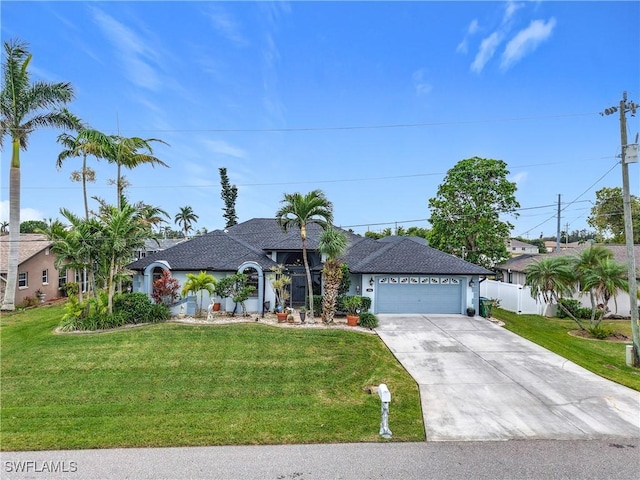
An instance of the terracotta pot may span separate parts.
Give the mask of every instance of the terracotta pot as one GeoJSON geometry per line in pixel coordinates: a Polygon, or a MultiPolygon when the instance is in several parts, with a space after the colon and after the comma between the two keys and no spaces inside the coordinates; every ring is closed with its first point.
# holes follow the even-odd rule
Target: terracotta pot
{"type": "Polygon", "coordinates": [[[276,315],[279,323],[281,323],[286,322],[288,314],[285,312],[276,312],[276,315]]]}
{"type": "Polygon", "coordinates": [[[349,315],[349,314],[346,316],[347,320],[347,325],[350,326],[357,326],[359,318],[359,316],[357,315],[349,315]]]}
{"type": "Polygon", "coordinates": [[[221,307],[221,303],[219,302],[215,302],[213,306],[213,310],[215,311],[219,311],[221,307]]]}

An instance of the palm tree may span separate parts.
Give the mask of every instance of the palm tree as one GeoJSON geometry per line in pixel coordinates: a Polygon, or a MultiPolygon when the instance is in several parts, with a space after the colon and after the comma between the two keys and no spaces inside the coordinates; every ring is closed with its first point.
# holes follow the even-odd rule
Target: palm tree
{"type": "Polygon", "coordinates": [[[303,262],[305,267],[309,300],[309,323],[314,323],[313,314],[314,307],[313,302],[313,297],[312,280],[307,255],[307,226],[313,223],[318,225],[325,229],[329,227],[333,220],[333,216],[332,203],[329,201],[321,190],[314,190],[303,196],[301,193],[285,194],[281,202],[282,206],[276,213],[276,217],[280,226],[285,232],[294,227],[299,228],[302,244],[303,262]]]}
{"type": "Polygon", "coordinates": [[[116,180],[117,194],[117,207],[122,208],[122,199],[124,188],[123,178],[121,174],[121,166],[131,170],[142,164],[158,165],[168,167],[168,165],[153,155],[152,142],[158,142],[167,145],[164,141],[155,138],[143,139],[139,137],[124,137],[117,135],[111,135],[112,147],[108,160],[117,165],[117,176],[116,180]]]}
{"type": "Polygon", "coordinates": [[[2,66],[3,74],[3,82],[0,94],[0,148],[6,134],[11,137],[12,153],[10,168],[9,189],[10,212],[9,217],[10,227],[9,231],[10,239],[9,247],[7,281],[1,310],[14,310],[19,252],[20,227],[20,149],[26,150],[30,134],[41,127],[51,127],[67,129],[77,128],[80,124],[79,119],[63,108],[74,96],[72,85],[66,82],[50,83],[39,81],[31,84],[28,67],[32,57],[27,48],[27,44],[17,41],[4,42],[5,60],[2,66]]]}
{"type": "Polygon", "coordinates": [[[195,293],[200,292],[199,312],[203,312],[203,297],[205,289],[210,295],[214,293],[217,281],[212,275],[208,274],[204,271],[201,271],[198,275],[190,273],[186,273],[187,280],[184,285],[182,291],[183,296],[190,292],[194,292],[195,293]]]}
{"type": "Polygon", "coordinates": [[[102,249],[101,254],[103,262],[107,266],[106,283],[108,298],[108,314],[113,312],[113,298],[115,294],[115,281],[121,277],[126,272],[125,265],[131,261],[133,252],[137,249],[144,247],[145,241],[149,235],[149,228],[141,221],[139,209],[124,202],[120,208],[112,206],[105,206],[100,213],[100,218],[102,225],[102,249]]]}
{"type": "Polygon", "coordinates": [[[595,289],[592,285],[585,285],[583,278],[591,275],[601,262],[612,259],[613,254],[610,250],[602,246],[592,245],[584,250],[573,260],[574,272],[578,287],[582,293],[589,293],[592,310],[590,323],[593,327],[597,310],[598,300],[595,289]]]}
{"type": "Polygon", "coordinates": [[[147,204],[143,202],[136,203],[136,206],[140,212],[141,221],[151,229],[154,227],[161,228],[160,225],[162,223],[166,223],[166,218],[169,218],[169,214],[164,210],[162,208],[147,204]]]}
{"type": "Polygon", "coordinates": [[[581,322],[568,310],[564,306],[559,300],[566,296],[571,296],[575,289],[576,277],[572,260],[567,257],[548,257],[529,265],[525,270],[526,278],[525,285],[531,287],[531,297],[536,298],[541,297],[546,304],[549,305],[554,302],[571,318],[577,323],[581,330],[585,329],[581,322]]]}
{"type": "Polygon", "coordinates": [[[4,221],[0,223],[0,235],[5,235],[8,233],[9,223],[10,222],[4,221]]]}
{"type": "Polygon", "coordinates": [[[65,149],[58,155],[57,164],[57,168],[60,169],[65,161],[69,158],[82,156],[83,159],[82,168],[79,172],[72,172],[72,179],[77,179],[82,182],[83,196],[85,212],[85,218],[89,219],[89,213],[86,184],[88,182],[95,181],[95,173],[92,168],[87,167],[87,156],[91,155],[97,158],[104,158],[108,156],[112,138],[96,130],[90,129],[81,129],[77,136],[66,133],[59,135],[57,140],[65,149]]]}
{"type": "Polygon", "coordinates": [[[337,298],[343,275],[342,263],[339,261],[339,257],[345,253],[348,243],[346,235],[341,231],[332,228],[328,228],[322,232],[319,242],[319,251],[327,257],[322,271],[324,288],[324,293],[322,301],[322,320],[326,323],[332,323],[334,318],[337,298]]]}
{"type": "Polygon", "coordinates": [[[628,291],[627,268],[625,265],[617,263],[611,258],[606,258],[600,260],[582,275],[581,282],[583,291],[588,290],[592,292],[592,313],[590,325],[592,328],[598,326],[602,319],[607,309],[608,303],[611,298],[616,298],[618,290],[623,290],[628,291]],[[596,319],[597,304],[602,304],[602,308],[599,317],[596,319]]]}
{"type": "Polygon", "coordinates": [[[197,214],[195,214],[191,206],[184,206],[180,207],[180,211],[175,215],[174,222],[183,229],[185,238],[189,237],[188,236],[188,232],[192,229],[193,222],[194,224],[199,218],[197,214]]]}

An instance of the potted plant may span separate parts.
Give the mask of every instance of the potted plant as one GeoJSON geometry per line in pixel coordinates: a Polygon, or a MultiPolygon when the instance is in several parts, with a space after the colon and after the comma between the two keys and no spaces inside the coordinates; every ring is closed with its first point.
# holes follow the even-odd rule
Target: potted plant
{"type": "Polygon", "coordinates": [[[360,310],[362,306],[362,296],[349,296],[345,297],[343,301],[343,305],[347,313],[347,326],[357,326],[358,323],[360,310]]]}
{"type": "Polygon", "coordinates": [[[468,306],[466,310],[468,316],[472,317],[476,315],[475,314],[476,312],[474,307],[472,306],[468,306]]]}
{"type": "Polygon", "coordinates": [[[301,322],[304,323],[305,323],[306,315],[306,311],[307,311],[305,307],[301,307],[299,310],[299,314],[301,322]]]}
{"type": "Polygon", "coordinates": [[[287,320],[288,312],[286,312],[286,302],[289,297],[289,292],[287,288],[291,283],[291,277],[284,273],[284,265],[279,265],[276,267],[272,267],[271,284],[275,294],[275,312],[279,322],[283,322],[287,320]]]}

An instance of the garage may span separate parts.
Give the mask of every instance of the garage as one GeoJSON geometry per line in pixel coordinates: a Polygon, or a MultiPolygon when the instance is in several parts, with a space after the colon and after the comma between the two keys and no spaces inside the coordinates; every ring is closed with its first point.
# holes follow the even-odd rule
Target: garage
{"type": "Polygon", "coordinates": [[[377,313],[435,313],[460,314],[464,308],[462,296],[464,281],[464,277],[445,276],[380,276],[375,279],[377,290],[375,296],[377,313]]]}

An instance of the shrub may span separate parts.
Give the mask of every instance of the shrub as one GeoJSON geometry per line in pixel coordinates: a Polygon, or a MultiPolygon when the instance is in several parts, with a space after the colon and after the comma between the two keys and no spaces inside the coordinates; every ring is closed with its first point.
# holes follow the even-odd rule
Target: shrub
{"type": "Polygon", "coordinates": [[[122,313],[126,319],[126,323],[131,323],[135,324],[139,323],[143,323],[151,321],[153,304],[150,300],[147,295],[141,292],[136,292],[132,293],[119,294],[114,297],[113,304],[113,311],[122,313]]]}
{"type": "Polygon", "coordinates": [[[25,297],[24,297],[21,303],[16,306],[19,308],[28,308],[36,305],[39,304],[39,300],[37,297],[27,296],[25,297]]]}
{"type": "Polygon", "coordinates": [[[364,312],[360,314],[358,324],[363,327],[371,329],[375,328],[379,325],[379,321],[376,315],[370,312],[364,312]]]}
{"type": "Polygon", "coordinates": [[[559,303],[559,307],[557,313],[558,318],[570,318],[564,310],[560,308],[560,304],[564,306],[572,315],[579,319],[586,318],[590,318],[591,314],[591,309],[582,307],[579,301],[575,299],[560,299],[558,303],[559,303]]]}
{"type": "Polygon", "coordinates": [[[348,312],[352,303],[360,303],[356,308],[362,312],[369,311],[371,304],[371,298],[368,297],[355,295],[356,296],[338,296],[337,301],[336,310],[342,312],[348,312]],[[357,298],[360,300],[351,300],[351,298],[357,298]]]}
{"type": "Polygon", "coordinates": [[[156,304],[151,306],[151,310],[150,317],[150,321],[155,323],[156,322],[168,319],[171,316],[169,307],[163,304],[156,304]]]}
{"type": "MultiPolygon", "coordinates": [[[[314,308],[314,317],[320,317],[322,314],[322,308],[323,296],[321,295],[315,295],[313,296],[314,308]]],[[[308,301],[308,297],[306,301],[306,305],[307,311],[309,308],[308,301]]]]}
{"type": "Polygon", "coordinates": [[[76,282],[66,282],[61,288],[60,286],[61,293],[63,296],[67,296],[69,297],[78,295],[79,291],[79,284],[76,282]]]}
{"type": "Polygon", "coordinates": [[[595,338],[600,339],[605,339],[613,334],[614,332],[612,328],[608,326],[604,325],[599,325],[597,326],[590,327],[586,330],[595,338]]]}
{"type": "Polygon", "coordinates": [[[172,305],[179,297],[180,284],[179,284],[178,280],[172,277],[169,271],[163,269],[162,276],[153,283],[152,297],[157,304],[162,303],[166,305],[172,305]]]}

